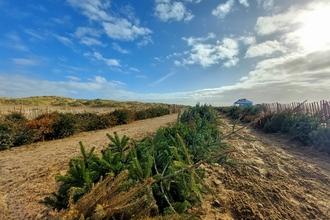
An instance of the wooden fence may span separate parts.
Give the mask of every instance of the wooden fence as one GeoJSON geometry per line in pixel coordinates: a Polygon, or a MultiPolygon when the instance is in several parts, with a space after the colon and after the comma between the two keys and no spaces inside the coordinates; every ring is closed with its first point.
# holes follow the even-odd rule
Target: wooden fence
{"type": "MultiPolygon", "coordinates": [[[[135,111],[136,111],[148,108],[144,106],[140,107],[133,106],[127,107],[102,107],[98,108],[94,107],[58,107],[54,106],[50,107],[49,106],[41,107],[35,107],[17,106],[13,105],[15,106],[0,106],[0,116],[3,115],[7,115],[13,112],[17,112],[22,114],[25,118],[30,119],[34,119],[41,115],[46,114],[53,112],[66,113],[71,113],[75,114],[84,113],[86,112],[100,114],[104,114],[112,112],[116,110],[128,108],[129,109],[135,111]]],[[[177,105],[171,105],[170,107],[169,105],[170,114],[177,113],[178,113],[179,109],[186,109],[182,107],[177,105]]]]}
{"type": "Polygon", "coordinates": [[[330,116],[330,102],[323,100],[319,102],[307,103],[307,100],[301,103],[297,102],[296,102],[289,104],[272,103],[270,104],[266,103],[262,104],[266,107],[269,112],[276,112],[278,113],[283,111],[287,109],[290,109],[297,113],[309,114],[312,115],[319,114],[323,121],[325,122],[329,122],[330,116]]]}
{"type": "Polygon", "coordinates": [[[108,113],[121,108],[86,108],[72,107],[74,108],[69,107],[65,108],[61,107],[62,108],[50,107],[34,107],[32,108],[20,106],[13,106],[9,107],[2,107],[0,110],[0,115],[5,115],[9,114],[13,112],[18,112],[20,113],[28,119],[32,119],[36,118],[41,115],[53,112],[66,113],[74,113],[74,114],[87,112],[101,114],[108,113]]]}

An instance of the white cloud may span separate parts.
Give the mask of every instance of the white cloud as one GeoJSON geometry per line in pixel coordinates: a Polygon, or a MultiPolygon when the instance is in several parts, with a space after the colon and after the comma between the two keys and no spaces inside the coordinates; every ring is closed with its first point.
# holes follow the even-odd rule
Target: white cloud
{"type": "Polygon", "coordinates": [[[136,72],[140,72],[140,70],[136,68],[132,67],[129,68],[129,69],[136,72]]]}
{"type": "Polygon", "coordinates": [[[40,5],[30,5],[28,6],[36,10],[43,12],[48,12],[48,11],[44,6],[40,5]]]}
{"type": "Polygon", "coordinates": [[[303,8],[299,8],[295,6],[291,6],[288,11],[283,13],[265,17],[258,17],[255,27],[256,32],[260,35],[269,35],[274,33],[283,32],[281,33],[290,31],[295,28],[295,26],[304,24],[308,19],[307,18],[309,14],[316,10],[317,7],[320,8],[324,6],[312,3],[303,8]]]}
{"type": "Polygon", "coordinates": [[[83,37],[80,41],[81,44],[86,44],[84,45],[91,46],[93,45],[104,46],[102,47],[106,46],[106,45],[102,43],[102,42],[97,39],[88,37],[83,37]]]}
{"type": "Polygon", "coordinates": [[[155,16],[159,18],[160,20],[164,22],[171,21],[179,21],[183,20],[187,22],[193,19],[194,15],[188,10],[182,2],[178,2],[176,1],[172,2],[171,0],[155,0],[156,5],[155,10],[155,16]]]}
{"type": "Polygon", "coordinates": [[[133,40],[138,37],[148,35],[152,33],[151,29],[139,27],[134,25],[127,20],[122,18],[123,19],[117,19],[113,22],[103,22],[102,24],[106,33],[110,38],[122,40],[133,40]]]}
{"type": "Polygon", "coordinates": [[[195,3],[199,3],[203,0],[185,0],[186,2],[195,3]]]}
{"type": "Polygon", "coordinates": [[[90,35],[94,37],[99,37],[101,35],[101,31],[98,30],[94,28],[84,27],[78,27],[74,35],[78,38],[85,37],[83,36],[90,35]]]}
{"type": "Polygon", "coordinates": [[[187,42],[190,47],[191,46],[197,43],[207,41],[207,40],[215,38],[217,36],[213,33],[209,33],[207,37],[201,38],[190,37],[188,38],[183,37],[182,40],[188,41],[187,42]]]}
{"type": "MultiPolygon", "coordinates": [[[[223,67],[231,67],[236,65],[238,61],[237,55],[239,53],[237,40],[229,38],[224,38],[220,43],[218,40],[216,44],[209,44],[201,43],[200,44],[201,40],[195,40],[193,37],[191,41],[185,39],[188,43],[192,47],[188,54],[188,58],[184,58],[182,62],[183,65],[187,65],[198,64],[204,67],[208,67],[212,65],[220,63],[222,61],[224,61],[223,67]]],[[[203,40],[207,38],[198,38],[203,40]]]]}
{"type": "Polygon", "coordinates": [[[77,77],[73,76],[67,76],[65,77],[73,81],[80,81],[81,79],[77,77]]]}
{"type": "Polygon", "coordinates": [[[164,62],[164,60],[158,57],[154,57],[154,59],[160,62],[164,62]]]}
{"type": "Polygon", "coordinates": [[[245,7],[249,7],[249,5],[248,0],[239,0],[239,3],[245,6],[245,7]]]}
{"type": "Polygon", "coordinates": [[[98,97],[101,94],[109,94],[109,97],[112,93],[112,99],[120,100],[129,93],[120,89],[126,84],[116,81],[107,81],[104,77],[100,76],[95,76],[87,81],[85,80],[74,80],[70,76],[68,81],[58,81],[42,80],[38,79],[28,78],[24,76],[9,74],[0,74],[0,87],[2,88],[0,91],[0,96],[17,97],[24,97],[28,94],[31,96],[36,96],[53,95],[71,97],[75,95],[79,94],[82,98],[93,94],[98,97]]]}
{"type": "Polygon", "coordinates": [[[35,38],[39,39],[40,40],[45,40],[44,36],[43,38],[42,36],[31,29],[24,29],[24,32],[35,38]]]}
{"type": "Polygon", "coordinates": [[[40,62],[34,59],[20,58],[13,58],[12,60],[14,64],[18,65],[29,66],[35,66],[40,64],[40,62]]]}
{"type": "Polygon", "coordinates": [[[130,51],[129,51],[125,49],[121,48],[119,44],[114,42],[112,45],[113,49],[114,49],[121,53],[126,54],[130,54],[130,51]]]}
{"type": "Polygon", "coordinates": [[[153,43],[153,41],[151,37],[149,36],[144,36],[141,41],[137,43],[137,46],[140,47],[148,45],[150,43],[154,44],[153,43]]]}
{"type": "MultiPolygon", "coordinates": [[[[105,32],[110,38],[114,39],[131,41],[139,37],[147,36],[153,32],[149,29],[144,27],[139,27],[139,20],[135,17],[131,7],[125,9],[125,15],[129,18],[120,17],[117,12],[112,12],[110,9],[110,0],[68,0],[68,2],[71,6],[82,10],[82,14],[83,14],[91,20],[101,24],[105,32]],[[113,14],[117,14],[117,16],[113,16],[113,14]]],[[[99,31],[94,32],[94,30],[90,28],[78,28],[76,32],[76,36],[80,37],[84,35],[89,34],[95,37],[100,35],[99,31]]]]}
{"type": "Polygon", "coordinates": [[[67,46],[72,46],[73,44],[73,43],[69,38],[65,37],[55,34],[52,35],[59,41],[67,46]]]}
{"type": "Polygon", "coordinates": [[[322,49],[326,48],[330,46],[330,33],[326,27],[328,23],[330,11],[330,6],[328,2],[316,1],[308,4],[299,6],[295,5],[290,7],[286,12],[265,17],[259,17],[256,22],[255,29],[258,35],[267,36],[271,35],[286,44],[288,47],[303,51],[305,50],[310,51],[322,49]]]}
{"type": "Polygon", "coordinates": [[[151,86],[155,86],[162,82],[168,78],[176,73],[175,71],[172,71],[166,75],[163,77],[162,77],[156,81],[150,84],[151,86]]]}
{"type": "Polygon", "coordinates": [[[94,80],[96,83],[103,84],[107,82],[107,81],[104,77],[100,76],[95,76],[94,80]]]}
{"type": "Polygon", "coordinates": [[[246,45],[249,45],[257,43],[256,42],[256,38],[253,36],[248,36],[246,37],[241,37],[237,39],[241,41],[246,45]]]}
{"type": "Polygon", "coordinates": [[[116,59],[107,59],[103,57],[100,53],[96,52],[93,53],[93,54],[96,59],[103,61],[107,64],[105,65],[112,66],[121,66],[120,63],[120,61],[116,59]]]}
{"type": "Polygon", "coordinates": [[[106,11],[110,6],[110,1],[108,0],[67,0],[67,1],[71,6],[82,10],[82,14],[83,14],[91,20],[99,21],[102,20],[112,20],[112,18],[106,11]]]}
{"type": "Polygon", "coordinates": [[[28,47],[24,45],[20,37],[15,33],[8,33],[10,34],[6,34],[6,36],[9,42],[0,42],[0,46],[1,45],[20,51],[27,52],[29,51],[28,47]]]}
{"type": "Polygon", "coordinates": [[[224,63],[223,66],[229,68],[237,65],[237,64],[239,60],[237,57],[233,57],[233,58],[224,63]]]}
{"type": "Polygon", "coordinates": [[[287,48],[282,45],[282,44],[275,40],[273,41],[268,41],[261,43],[257,45],[251,45],[248,49],[246,53],[245,57],[250,58],[256,57],[259,56],[268,56],[272,54],[277,51],[283,52],[283,53],[287,51],[287,48]]]}
{"type": "Polygon", "coordinates": [[[233,0],[228,0],[227,2],[223,4],[220,4],[216,7],[217,8],[212,10],[212,15],[213,15],[221,19],[225,18],[225,16],[229,14],[233,9],[233,8],[235,1],[233,0]]]}
{"type": "Polygon", "coordinates": [[[177,66],[181,66],[182,65],[180,61],[176,60],[175,59],[174,64],[177,66]]]}
{"type": "Polygon", "coordinates": [[[256,0],[258,1],[258,5],[262,7],[266,10],[270,10],[274,9],[274,0],[256,0]]]}
{"type": "Polygon", "coordinates": [[[137,75],[136,78],[140,78],[144,79],[148,78],[144,75],[137,75]]]}

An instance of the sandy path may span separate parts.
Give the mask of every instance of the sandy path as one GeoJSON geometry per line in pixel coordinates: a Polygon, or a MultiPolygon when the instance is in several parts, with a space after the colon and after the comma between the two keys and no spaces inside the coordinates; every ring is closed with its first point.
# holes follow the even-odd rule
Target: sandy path
{"type": "MultiPolygon", "coordinates": [[[[298,143],[288,140],[288,138],[277,134],[265,134],[250,128],[246,128],[239,133],[246,137],[255,138],[259,140],[254,142],[242,140],[236,136],[231,137],[226,141],[236,148],[237,152],[230,154],[230,158],[234,160],[250,164],[249,166],[242,166],[237,169],[228,167],[224,168],[219,166],[206,166],[209,184],[216,189],[218,194],[217,203],[211,195],[206,197],[206,207],[204,219],[295,219],[299,220],[308,219],[330,219],[330,156],[301,147],[298,143]]],[[[232,121],[224,119],[230,125],[232,125],[232,121]]],[[[227,126],[224,130],[230,131],[231,127],[227,126]]]]}
{"type": "Polygon", "coordinates": [[[174,114],[161,117],[139,121],[126,125],[118,126],[108,129],[98,131],[81,133],[65,139],[27,145],[0,152],[0,220],[13,219],[37,219],[48,210],[44,205],[37,203],[45,197],[50,195],[56,189],[55,175],[61,172],[63,173],[67,170],[69,159],[80,154],[78,141],[82,141],[85,147],[89,150],[92,146],[96,146],[96,151],[103,149],[110,141],[106,136],[106,132],[111,134],[116,130],[119,136],[126,135],[132,138],[138,139],[156,131],[160,127],[165,126],[176,121],[177,115],[174,114]]]}

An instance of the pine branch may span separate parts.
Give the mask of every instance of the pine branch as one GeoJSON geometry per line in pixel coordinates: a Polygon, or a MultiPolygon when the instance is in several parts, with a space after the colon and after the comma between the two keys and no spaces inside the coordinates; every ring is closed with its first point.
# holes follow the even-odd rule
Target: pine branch
{"type": "Polygon", "coordinates": [[[167,179],[170,179],[178,175],[179,174],[190,170],[196,168],[202,164],[210,161],[217,158],[230,153],[238,151],[235,149],[228,151],[215,155],[203,160],[191,165],[187,167],[177,171],[172,174],[170,174],[166,176],[164,176],[154,181],[156,182],[160,182],[167,179]]]}

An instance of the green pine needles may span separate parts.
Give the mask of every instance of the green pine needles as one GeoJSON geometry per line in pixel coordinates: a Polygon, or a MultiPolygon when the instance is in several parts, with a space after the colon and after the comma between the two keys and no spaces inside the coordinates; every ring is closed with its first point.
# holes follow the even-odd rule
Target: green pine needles
{"type": "Polygon", "coordinates": [[[202,193],[214,191],[204,182],[205,170],[198,167],[203,163],[221,161],[226,162],[228,153],[234,151],[221,141],[229,135],[221,136],[218,128],[219,122],[216,113],[211,106],[197,104],[195,107],[187,109],[182,115],[177,123],[173,126],[159,129],[154,136],[146,137],[138,141],[125,136],[120,137],[115,131],[113,135],[106,134],[111,142],[106,149],[101,151],[101,156],[97,156],[92,147],[88,152],[80,141],[81,157],[70,159],[69,170],[65,176],[57,176],[57,180],[62,183],[57,193],[53,193],[52,197],[47,197],[44,202],[54,208],[61,211],[58,216],[67,216],[73,209],[76,217],[67,219],[77,219],[81,217],[93,219],[130,219],[137,215],[136,210],[146,214],[143,216],[162,215],[182,215],[192,206],[202,205],[202,193]],[[80,207],[85,207],[86,211],[82,211],[80,207]],[[118,203],[113,203],[112,200],[118,200],[118,203]],[[94,218],[96,212],[99,218],[94,218]],[[115,182],[117,187],[112,187],[115,182]]]}

